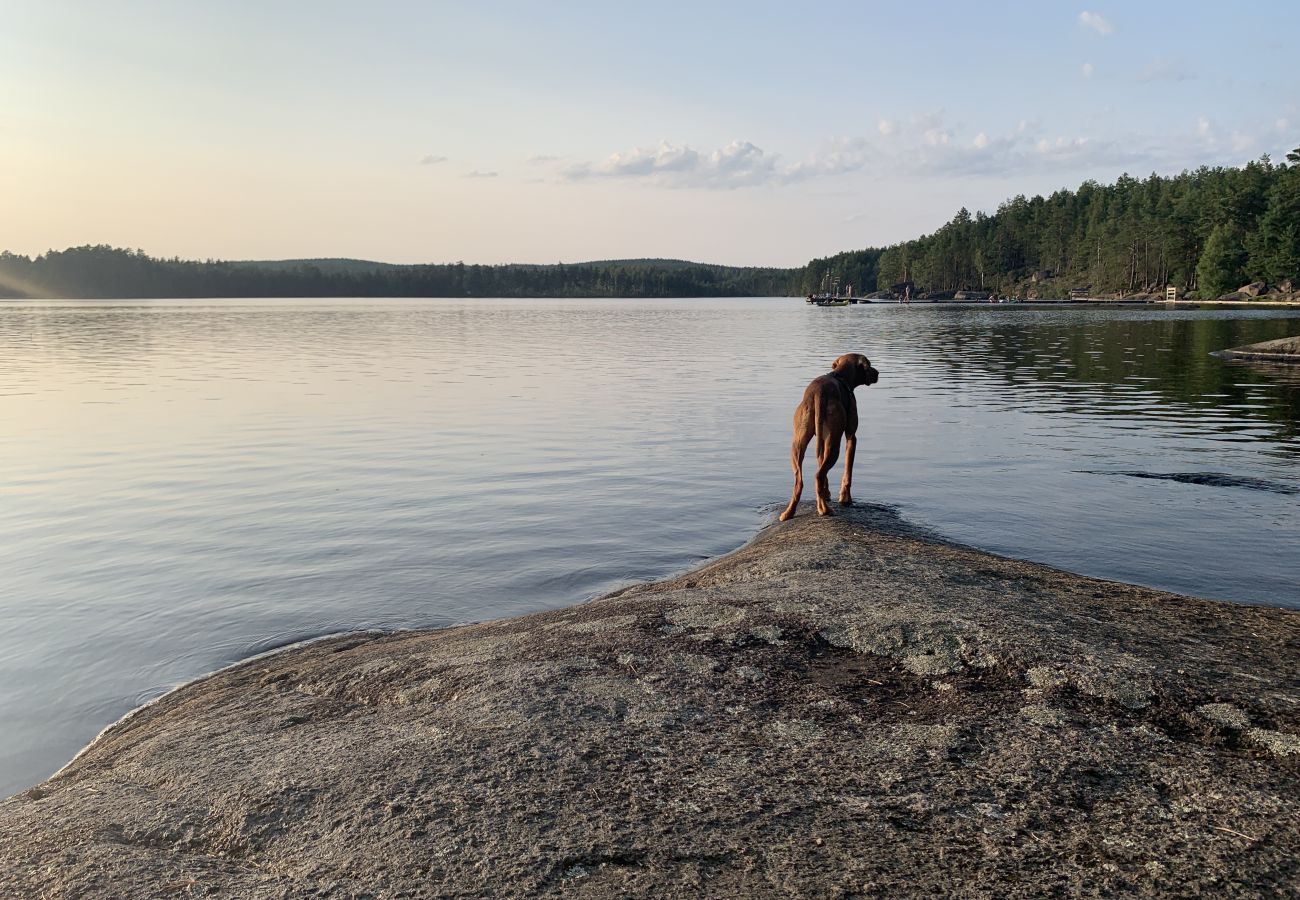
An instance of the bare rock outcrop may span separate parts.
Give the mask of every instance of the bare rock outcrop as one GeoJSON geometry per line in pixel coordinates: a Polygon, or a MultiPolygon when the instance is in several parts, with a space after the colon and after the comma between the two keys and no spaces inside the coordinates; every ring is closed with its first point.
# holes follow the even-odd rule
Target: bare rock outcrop
{"type": "Polygon", "coordinates": [[[410,897],[609,896],[838,897],[913,894],[998,898],[1052,895],[1251,896],[1294,894],[1300,845],[1300,613],[1188,598],[1069,574],[932,540],[877,508],[826,519],[804,516],[767,529],[742,550],[678,578],[634,587],[573,608],[441,631],[340,636],[247,662],[181,688],[115,725],[54,779],[0,804],[0,895],[7,897],[410,897]]]}
{"type": "Polygon", "coordinates": [[[1247,345],[1216,352],[1213,355],[1231,359],[1250,359],[1277,362],[1289,362],[1300,363],[1300,335],[1247,345]]]}

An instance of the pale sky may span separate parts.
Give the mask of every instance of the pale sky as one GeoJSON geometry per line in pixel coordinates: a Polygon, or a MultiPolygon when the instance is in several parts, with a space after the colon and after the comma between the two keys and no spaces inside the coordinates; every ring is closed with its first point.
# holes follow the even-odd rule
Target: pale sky
{"type": "Polygon", "coordinates": [[[960,206],[991,211],[1007,196],[1209,164],[1238,165],[1267,152],[1277,159],[1300,143],[1300,82],[1293,67],[1300,3],[1127,2],[1101,6],[1040,0],[997,4],[910,2],[490,2],[368,2],[0,0],[0,248],[30,254],[86,243],[139,247],[154,255],[230,259],[350,256],[396,262],[548,262],[633,257],[672,257],[740,265],[801,265],[815,256],[907,239],[941,226],[960,206]]]}

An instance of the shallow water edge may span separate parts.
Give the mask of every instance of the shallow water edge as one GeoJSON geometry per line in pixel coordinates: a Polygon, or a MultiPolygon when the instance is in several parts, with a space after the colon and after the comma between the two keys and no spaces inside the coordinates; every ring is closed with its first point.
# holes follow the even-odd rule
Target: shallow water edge
{"type": "Polygon", "coordinates": [[[632,587],[578,606],[450,629],[330,638],[249,661],[184,687],[112,728],[58,777],[0,805],[0,824],[14,839],[0,851],[0,892],[86,892],[107,877],[118,891],[192,877],[216,892],[253,896],[302,891],[429,890],[520,896],[660,895],[706,884],[714,892],[823,894],[871,885],[939,891],[1005,884],[1007,876],[1038,891],[1137,890],[1172,896],[1203,888],[1241,897],[1281,886],[1297,834],[1297,710],[1286,700],[1300,690],[1300,613],[1188,598],[1079,576],[917,537],[888,509],[863,508],[827,520],[807,515],[764,530],[743,548],[673,579],[632,587]],[[878,852],[859,853],[865,828],[878,852]],[[1096,853],[1120,840],[1130,851],[1096,853]]]}

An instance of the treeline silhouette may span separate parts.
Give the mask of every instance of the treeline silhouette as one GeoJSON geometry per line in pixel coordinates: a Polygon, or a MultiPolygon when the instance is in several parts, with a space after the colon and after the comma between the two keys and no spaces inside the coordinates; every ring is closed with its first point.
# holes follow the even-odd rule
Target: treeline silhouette
{"type": "Polygon", "coordinates": [[[742,268],[660,259],[618,260],[552,265],[394,265],[354,260],[291,260],[268,262],[195,261],[153,258],[140,251],[88,245],[31,257],[0,252],[0,296],[66,298],[309,297],[647,297],[778,296],[815,294],[835,282],[860,294],[890,290],[909,283],[920,293],[977,289],[1023,294],[1032,288],[1040,296],[1061,295],[1078,286],[1099,293],[1161,292],[1167,284],[1214,298],[1249,282],[1300,283],[1300,147],[1277,166],[1266,157],[1238,168],[1216,167],[1139,180],[1125,175],[1109,186],[1087,181],[1076,190],[1007,200],[991,215],[961,211],[933,234],[887,247],[862,249],[814,260],[801,268],[742,268]]]}
{"type": "Polygon", "coordinates": [[[141,251],[100,245],[76,247],[32,257],[0,252],[0,296],[46,298],[348,297],[667,297],[784,295],[788,292],[792,273],[789,269],[743,268],[701,264],[672,260],[632,260],[550,265],[394,265],[352,260],[253,262],[199,261],[154,258],[141,251]]]}
{"type": "Polygon", "coordinates": [[[1159,292],[1168,284],[1214,298],[1250,282],[1300,282],[1300,148],[1287,154],[1288,164],[1275,165],[1266,157],[1239,168],[1207,167],[1169,177],[1153,175],[1141,181],[1124,174],[1111,186],[1087,181],[1076,190],[1029,198],[1019,195],[1003,203],[992,216],[961,209],[951,221],[932,234],[884,248],[869,248],[811,261],[798,275],[796,293],[816,292],[828,279],[872,292],[911,282],[919,292],[989,289],[1007,293],[1055,281],[1057,292],[1084,286],[1098,293],[1159,292]]]}

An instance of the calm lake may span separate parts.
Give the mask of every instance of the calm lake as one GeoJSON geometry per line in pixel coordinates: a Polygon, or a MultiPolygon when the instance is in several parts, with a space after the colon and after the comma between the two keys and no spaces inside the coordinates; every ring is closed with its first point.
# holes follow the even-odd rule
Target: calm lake
{"type": "Polygon", "coordinates": [[[352,629],[442,626],[571,604],[634,580],[660,578],[737,547],[778,514],[789,494],[790,415],[806,384],[843,351],[865,351],[882,374],[878,386],[857,391],[863,424],[854,491],[858,500],[896,505],[905,518],[962,543],[1079,572],[1213,598],[1300,608],[1300,369],[1221,362],[1208,351],[1300,333],[1300,310],[1192,310],[875,305],[821,310],[790,299],[665,301],[577,300],[2,302],[0,315],[0,796],[48,777],[109,722],[177,684],[247,656],[308,637],[352,629]]]}

